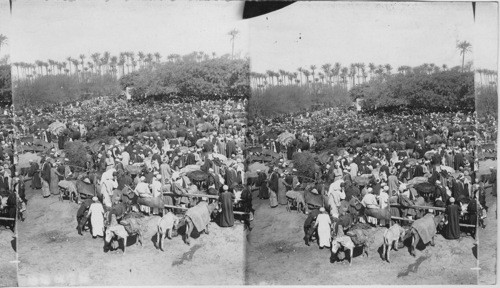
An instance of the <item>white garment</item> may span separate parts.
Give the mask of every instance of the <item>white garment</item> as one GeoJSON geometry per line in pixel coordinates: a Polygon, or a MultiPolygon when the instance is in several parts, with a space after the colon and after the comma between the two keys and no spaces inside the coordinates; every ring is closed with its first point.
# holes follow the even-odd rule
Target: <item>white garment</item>
{"type": "Polygon", "coordinates": [[[90,205],[89,209],[90,219],[92,227],[92,234],[94,237],[99,236],[103,236],[104,230],[104,210],[102,204],[98,202],[95,202],[90,205]]]}
{"type": "Polygon", "coordinates": [[[151,189],[152,191],[153,197],[158,197],[162,196],[162,194],[161,190],[162,186],[161,182],[156,179],[154,179],[151,185],[151,189]]]}
{"type": "Polygon", "coordinates": [[[124,151],[121,153],[122,159],[121,161],[124,166],[128,166],[130,161],[130,154],[126,151],[124,151]]]}
{"type": "Polygon", "coordinates": [[[319,247],[330,247],[331,237],[331,220],[328,214],[322,213],[317,216],[316,222],[317,230],[319,238],[319,247]]]}
{"type": "Polygon", "coordinates": [[[116,172],[116,169],[112,168],[108,170],[103,173],[100,180],[101,182],[101,183],[106,180],[113,180],[113,173],[116,172]]]}

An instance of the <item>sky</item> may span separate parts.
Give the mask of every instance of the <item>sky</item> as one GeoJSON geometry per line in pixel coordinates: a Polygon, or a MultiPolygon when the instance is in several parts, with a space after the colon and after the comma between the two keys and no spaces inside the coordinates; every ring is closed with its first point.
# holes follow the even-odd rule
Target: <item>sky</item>
{"type": "Polygon", "coordinates": [[[498,64],[499,19],[498,18],[498,4],[490,2],[478,2],[476,6],[475,36],[473,45],[474,63],[476,68],[480,68],[493,70],[497,70],[498,64]]]}
{"type": "MultiPolygon", "coordinates": [[[[492,12],[491,6],[480,8],[481,28],[475,29],[471,3],[450,2],[446,3],[404,2],[385,3],[379,2],[297,2],[285,8],[250,20],[250,53],[252,57],[252,71],[263,73],[267,70],[276,70],[297,71],[298,67],[308,67],[313,64],[320,68],[322,64],[339,62],[345,66],[359,62],[381,64],[390,63],[395,72],[400,65],[418,66],[424,63],[445,64],[450,67],[461,65],[461,57],[456,47],[456,42],[465,40],[473,44],[475,30],[483,30],[481,37],[483,48],[478,49],[479,53],[491,53],[497,49],[497,42],[490,41],[495,29],[491,25],[497,21],[497,15],[492,12]]],[[[483,68],[496,69],[496,61],[491,61],[493,55],[488,55],[487,59],[475,58],[483,68]]],[[[472,54],[467,54],[466,62],[474,59],[472,54]]]]}
{"type": "Polygon", "coordinates": [[[194,51],[202,51],[211,55],[213,51],[219,56],[231,52],[231,42],[227,33],[234,28],[240,31],[235,42],[235,54],[240,53],[241,57],[248,56],[248,29],[246,20],[241,20],[243,2],[211,1],[207,2],[163,1],[136,1],[116,0],[107,2],[103,0],[65,1],[60,0],[40,1],[15,0],[12,13],[10,46],[12,62],[30,62],[52,59],[61,62],[69,56],[76,57],[81,54],[89,55],[95,52],[109,51],[113,56],[125,51],[152,53],[159,52],[165,61],[168,54],[188,54],[194,51]]]}
{"type": "Polygon", "coordinates": [[[10,22],[9,1],[7,0],[0,0],[0,34],[2,34],[8,37],[7,44],[5,47],[3,45],[0,49],[0,59],[9,54],[10,50],[10,22]]]}

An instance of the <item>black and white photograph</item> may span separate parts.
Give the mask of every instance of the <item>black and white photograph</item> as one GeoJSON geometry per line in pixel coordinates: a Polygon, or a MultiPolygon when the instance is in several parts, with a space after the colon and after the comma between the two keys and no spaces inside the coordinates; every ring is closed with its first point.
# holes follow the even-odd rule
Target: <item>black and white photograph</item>
{"type": "Polygon", "coordinates": [[[16,135],[16,128],[14,124],[12,112],[12,94],[10,56],[10,33],[9,26],[10,18],[8,1],[0,1],[0,256],[0,287],[13,286],[17,286],[17,241],[16,218],[17,218],[20,198],[19,184],[18,179],[15,174],[14,135],[16,135]]]}
{"type": "Polygon", "coordinates": [[[495,284],[496,273],[496,170],[498,7],[496,3],[446,2],[424,3],[392,2],[326,2],[297,2],[272,13],[250,19],[251,95],[248,106],[247,173],[248,188],[253,194],[253,221],[246,248],[247,285],[322,285],[495,284]],[[477,134],[475,127],[479,123],[481,131],[477,134]]]}
{"type": "Polygon", "coordinates": [[[497,284],[497,162],[499,22],[499,2],[309,1],[0,0],[0,287],[54,286],[301,285],[491,285],[497,284]]]}
{"type": "Polygon", "coordinates": [[[246,120],[245,104],[250,92],[247,24],[241,17],[244,2],[100,1],[14,1],[13,6],[10,44],[16,121],[20,127],[18,172],[24,183],[26,207],[24,220],[18,223],[19,286],[199,285],[244,285],[244,259],[245,219],[242,183],[244,179],[243,155],[246,120]]]}

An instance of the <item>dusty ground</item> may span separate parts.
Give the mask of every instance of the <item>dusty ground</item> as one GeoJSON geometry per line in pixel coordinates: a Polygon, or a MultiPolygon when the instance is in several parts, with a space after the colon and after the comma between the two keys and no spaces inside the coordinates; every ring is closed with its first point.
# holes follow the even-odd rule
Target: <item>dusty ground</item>
{"type": "Polygon", "coordinates": [[[16,241],[15,234],[9,229],[7,229],[2,226],[0,229],[0,287],[7,287],[17,286],[17,277],[16,248],[16,241]]]}
{"type": "MultiPolygon", "coordinates": [[[[488,208],[486,223],[486,228],[484,229],[478,228],[479,249],[478,253],[479,257],[479,267],[481,268],[479,271],[479,280],[478,284],[487,285],[496,284],[497,248],[497,221],[496,217],[497,205],[497,197],[493,197],[491,194],[492,189],[490,187],[486,189],[486,200],[488,208]]],[[[489,167],[496,167],[496,161],[488,160],[486,161],[480,162],[480,174],[489,174],[489,167]]]]}
{"type": "Polygon", "coordinates": [[[210,235],[203,234],[191,241],[191,246],[184,244],[180,236],[165,241],[165,252],[155,249],[156,234],[155,227],[158,217],[151,217],[148,233],[144,238],[145,243],[143,248],[135,244],[135,239],[131,238],[125,254],[120,250],[103,253],[104,242],[102,238],[93,239],[87,231],[83,236],[78,235],[76,228],[76,219],[77,204],[68,201],[60,202],[54,195],[44,200],[39,190],[35,191],[28,188],[30,182],[27,182],[28,211],[25,222],[19,224],[19,286],[98,285],[177,285],[188,284],[235,285],[244,283],[244,237],[243,224],[237,223],[233,228],[221,228],[214,223],[210,223],[210,235]]]}
{"type": "Polygon", "coordinates": [[[287,212],[284,205],[274,208],[269,208],[269,200],[255,200],[255,213],[254,228],[247,237],[247,274],[246,283],[253,285],[267,285],[276,284],[283,285],[298,284],[302,285],[377,284],[383,285],[396,284],[477,284],[477,269],[470,269],[477,266],[475,240],[469,236],[464,236],[457,240],[447,240],[438,234],[436,238],[436,246],[418,247],[416,257],[411,256],[407,247],[391,252],[391,264],[382,260],[380,255],[384,228],[375,228],[373,243],[370,248],[368,258],[362,256],[360,250],[355,250],[352,266],[348,265],[347,261],[330,263],[330,249],[321,249],[314,243],[307,247],[303,240],[304,235],[303,226],[306,215],[295,211],[287,212]]]}

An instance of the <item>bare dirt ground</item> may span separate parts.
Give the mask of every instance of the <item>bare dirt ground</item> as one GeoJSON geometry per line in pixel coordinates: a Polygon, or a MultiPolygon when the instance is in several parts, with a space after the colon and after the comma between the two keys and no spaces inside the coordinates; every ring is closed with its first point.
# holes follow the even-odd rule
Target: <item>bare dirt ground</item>
{"type": "MultiPolygon", "coordinates": [[[[491,285],[496,284],[497,250],[497,221],[496,217],[497,205],[497,197],[493,197],[491,193],[492,189],[491,187],[486,189],[486,201],[488,208],[487,217],[485,222],[486,228],[484,229],[478,228],[479,252],[478,250],[479,260],[479,280],[478,284],[485,285],[491,285]]],[[[489,167],[496,167],[497,162],[490,160],[480,162],[480,174],[489,174],[489,167]]]]}
{"type": "Polygon", "coordinates": [[[17,274],[16,251],[16,240],[14,232],[2,226],[0,230],[0,287],[8,287],[17,286],[17,274]]]}
{"type": "Polygon", "coordinates": [[[427,247],[417,246],[416,257],[411,256],[407,247],[391,252],[391,263],[384,262],[380,256],[384,228],[375,228],[373,242],[370,246],[368,258],[361,256],[361,249],[355,249],[352,266],[349,266],[347,261],[330,263],[330,257],[331,253],[329,249],[319,249],[316,243],[306,246],[303,240],[304,235],[303,226],[306,215],[295,211],[287,212],[284,205],[274,208],[269,208],[269,200],[255,200],[255,213],[254,228],[247,236],[247,273],[246,283],[252,285],[270,285],[274,284],[285,285],[297,284],[302,285],[352,285],[375,284],[383,285],[394,284],[477,284],[477,269],[470,269],[477,266],[477,259],[476,242],[472,237],[463,235],[459,240],[446,240],[440,235],[436,236],[436,245],[427,247]]]}
{"type": "Polygon", "coordinates": [[[210,235],[203,234],[192,240],[190,247],[183,242],[181,236],[166,240],[164,252],[155,248],[157,216],[150,218],[147,234],[144,238],[144,248],[134,244],[136,240],[131,236],[125,254],[120,250],[103,252],[104,242],[102,238],[93,239],[88,231],[82,236],[78,235],[76,228],[76,212],[79,206],[66,200],[61,203],[55,195],[46,199],[42,198],[40,190],[33,191],[29,187],[30,182],[27,182],[28,211],[25,222],[19,223],[19,286],[103,285],[187,285],[201,284],[218,285],[236,285],[244,283],[244,232],[243,225],[239,223],[230,228],[221,228],[213,222],[209,225],[210,235]]]}

